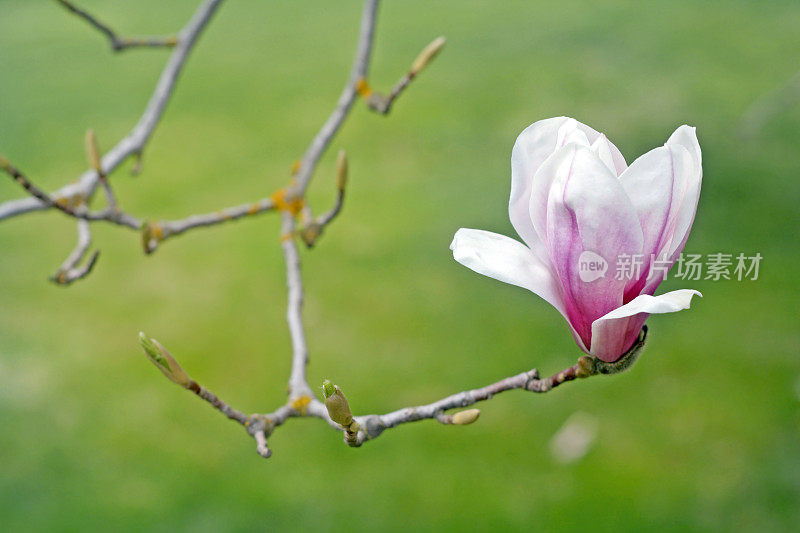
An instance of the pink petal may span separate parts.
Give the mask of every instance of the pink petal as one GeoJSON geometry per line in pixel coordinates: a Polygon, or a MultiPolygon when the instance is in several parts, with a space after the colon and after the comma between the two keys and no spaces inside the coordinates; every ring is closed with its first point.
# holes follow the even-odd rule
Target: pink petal
{"type": "Polygon", "coordinates": [[[643,262],[640,276],[629,281],[626,288],[625,301],[630,301],[641,293],[652,294],[663,279],[666,269],[655,268],[648,281],[651,259],[662,262],[657,266],[669,268],[677,257],[673,250],[682,250],[696,209],[699,186],[702,171],[699,162],[699,146],[696,146],[696,156],[687,149],[683,143],[673,142],[673,137],[690,135],[696,143],[692,128],[682,125],[663,147],[654,149],[635,160],[620,177],[621,183],[636,209],[643,232],[643,262]],[[689,213],[692,218],[687,221],[689,213]]]}
{"type": "Polygon", "coordinates": [[[681,289],[657,296],[641,295],[625,305],[615,309],[593,322],[592,327],[592,337],[591,354],[606,362],[611,362],[615,361],[628,350],[636,339],[649,314],[676,312],[690,307],[691,300],[694,295],[702,296],[698,291],[689,289],[681,289]]]}
{"type": "MultiPolygon", "coordinates": [[[[642,231],[634,208],[618,179],[590,148],[571,144],[558,150],[542,167],[535,179],[553,182],[547,197],[546,228],[547,233],[546,244],[552,264],[562,286],[567,317],[571,325],[586,347],[591,347],[591,323],[622,304],[626,279],[616,280],[614,267],[620,254],[641,254],[643,240],[642,231]],[[604,276],[589,282],[582,281],[579,272],[579,257],[586,251],[593,252],[605,259],[609,267],[604,276]]],[[[541,204],[541,198],[531,197],[532,211],[541,204]]],[[[541,214],[532,212],[535,227],[541,214]]]]}

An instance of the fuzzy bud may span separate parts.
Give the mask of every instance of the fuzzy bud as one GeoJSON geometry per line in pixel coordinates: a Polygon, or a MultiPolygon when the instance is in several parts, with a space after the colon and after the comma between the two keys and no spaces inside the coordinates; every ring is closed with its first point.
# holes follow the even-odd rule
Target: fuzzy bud
{"type": "Polygon", "coordinates": [[[353,416],[350,407],[346,398],[339,387],[328,380],[323,381],[323,389],[324,403],[328,411],[329,416],[333,421],[346,428],[350,427],[353,422],[353,416]]]}
{"type": "Polygon", "coordinates": [[[85,146],[88,162],[90,167],[99,173],[102,173],[102,166],[95,132],[91,129],[86,131],[85,142],[85,146]]]}
{"type": "Polygon", "coordinates": [[[191,379],[168,351],[154,339],[148,337],[141,331],[139,337],[140,344],[150,360],[168,379],[184,388],[188,388],[191,379]]]}
{"type": "Polygon", "coordinates": [[[315,243],[317,239],[321,236],[322,232],[322,226],[317,222],[311,220],[300,232],[300,236],[303,241],[307,247],[311,248],[315,243]]]}
{"type": "Polygon", "coordinates": [[[343,192],[345,189],[346,183],[348,176],[348,161],[346,153],[344,150],[340,150],[338,155],[337,162],[336,177],[337,175],[337,186],[339,190],[343,192]]]}
{"type": "Polygon", "coordinates": [[[446,41],[445,37],[439,37],[426,46],[414,61],[411,68],[411,74],[415,75],[425,68],[430,61],[440,52],[446,41]]]}
{"type": "Polygon", "coordinates": [[[476,421],[480,414],[480,409],[468,409],[454,414],[452,419],[454,424],[459,425],[467,425],[472,423],[476,421]]]}

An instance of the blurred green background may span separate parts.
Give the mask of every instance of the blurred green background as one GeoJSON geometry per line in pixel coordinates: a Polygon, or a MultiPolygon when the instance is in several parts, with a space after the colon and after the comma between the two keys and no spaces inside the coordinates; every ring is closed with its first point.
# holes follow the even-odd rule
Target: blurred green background
{"type": "MultiPolygon", "coordinates": [[[[571,384],[544,396],[511,391],[482,406],[480,422],[466,428],[426,422],[398,428],[357,450],[318,421],[292,420],[269,440],[275,455],[264,462],[243,430],[162,378],[142,355],[135,336],[142,330],[164,342],[197,380],[243,411],[270,411],[283,402],[289,367],[283,264],[274,214],[193,232],[165,243],[152,257],[143,257],[137,233],[95,223],[95,245],[103,251],[92,276],[65,289],[46,281],[74,245],[75,224],[54,212],[0,222],[0,528],[4,530],[434,530],[792,530],[800,521],[800,337],[798,326],[800,108],[788,106],[746,143],[737,136],[741,116],[753,101],[791,77],[800,66],[800,8],[795,1],[688,1],[430,2],[386,1],[380,11],[371,81],[378,90],[390,88],[422,47],[439,34],[449,38],[444,52],[399,100],[389,118],[371,114],[360,101],[320,166],[309,197],[318,212],[333,200],[335,150],[348,149],[352,176],[345,210],[312,252],[302,251],[307,289],[306,313],[312,386],[329,376],[345,389],[357,413],[383,412],[485,384],[535,366],[549,374],[573,362],[579,353],[559,313],[528,292],[472,273],[453,261],[447,245],[462,225],[514,235],[506,213],[510,152],[516,135],[534,120],[566,113],[607,133],[629,160],[662,143],[682,122],[696,126],[704,154],[704,190],[687,253],[762,253],[758,281],[667,281],[659,291],[695,287],[705,294],[689,311],[650,318],[651,342],[641,361],[627,374],[571,384]],[[597,420],[597,438],[584,458],[564,465],[551,454],[551,438],[575,411],[597,420]]],[[[132,179],[129,162],[111,177],[125,208],[145,219],[178,218],[260,198],[286,183],[290,168],[333,107],[350,68],[361,7],[358,1],[259,2],[250,0],[224,4],[197,47],[145,155],[144,173],[132,179]]],[[[162,50],[133,50],[114,56],[101,35],[53,3],[21,1],[0,1],[0,150],[47,190],[73,180],[84,170],[83,133],[92,127],[106,150],[138,120],[168,53],[162,50]]],[[[198,1],[79,2],[124,34],[171,34],[188,20],[198,1]]],[[[23,196],[12,180],[2,179],[0,201],[23,196]]]]}

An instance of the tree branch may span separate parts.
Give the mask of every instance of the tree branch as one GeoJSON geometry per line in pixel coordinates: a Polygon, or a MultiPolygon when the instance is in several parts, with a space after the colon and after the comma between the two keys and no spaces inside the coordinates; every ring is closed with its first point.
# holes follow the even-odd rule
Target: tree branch
{"type": "Polygon", "coordinates": [[[4,157],[0,156],[0,170],[4,171],[33,197],[40,201],[48,207],[54,208],[71,217],[86,221],[106,221],[133,229],[137,229],[142,225],[136,218],[117,209],[115,202],[105,210],[91,212],[86,207],[86,199],[79,196],[68,198],[64,197],[52,198],[29,180],[22,172],[7,161],[4,157]]]}
{"type": "Polygon", "coordinates": [[[302,309],[304,295],[299,254],[294,237],[295,223],[294,215],[287,211],[282,212],[281,243],[286,265],[288,297],[287,314],[287,322],[289,327],[293,354],[291,372],[288,384],[289,395],[291,399],[312,395],[310,388],[306,380],[306,366],[308,362],[308,351],[302,319],[302,309]]]}
{"type": "Polygon", "coordinates": [[[273,198],[265,198],[257,201],[227,208],[211,213],[190,216],[184,219],[169,221],[161,221],[150,223],[145,223],[142,227],[142,240],[145,253],[153,253],[162,242],[171,237],[179,235],[192,229],[211,226],[246,217],[253,216],[273,210],[275,206],[273,198]]]}
{"type": "Polygon", "coordinates": [[[366,100],[367,104],[372,110],[384,115],[389,113],[394,102],[409,85],[414,78],[425,68],[442,49],[446,41],[444,37],[439,37],[426,46],[412,64],[411,68],[397,83],[391,90],[388,96],[384,96],[374,91],[363,78],[357,82],[356,88],[360,95],[366,100]]]}
{"type": "MultiPolygon", "coordinates": [[[[304,201],[304,194],[312,178],[315,166],[347,117],[357,94],[368,97],[365,78],[372,48],[378,0],[366,0],[363,14],[356,55],[349,79],[333,112],[313,140],[299,164],[294,184],[273,194],[269,203],[263,204],[263,210],[275,209],[281,212],[281,246],[286,264],[288,297],[287,318],[292,343],[292,364],[288,387],[288,403],[270,414],[246,415],[221,405],[217,398],[197,393],[229,417],[243,423],[255,440],[258,453],[265,458],[271,455],[267,440],[274,430],[291,417],[313,417],[321,419],[342,432],[348,445],[357,446],[380,435],[387,429],[418,420],[433,419],[445,424],[469,424],[477,419],[479,411],[474,410],[451,414],[445,411],[469,406],[505,391],[517,389],[543,393],[577,378],[625,370],[637,356],[644,344],[645,328],[639,341],[619,363],[609,365],[587,356],[581,357],[576,364],[548,378],[540,379],[536,370],[510,377],[482,388],[462,392],[427,405],[405,408],[385,414],[353,417],[341,391],[335,386],[338,404],[326,394],[325,404],[314,398],[306,377],[308,350],[302,318],[302,309],[304,296],[299,251],[296,242],[298,213],[308,220],[299,235],[311,247],[323,228],[335,218],[342,206],[347,172],[346,158],[341,154],[337,170],[338,194],[334,207],[322,216],[313,219],[304,201]],[[231,411],[239,414],[231,417],[231,411]]],[[[175,222],[170,228],[165,222],[146,226],[143,235],[146,251],[152,251],[168,234],[176,234],[192,227],[219,223],[228,217],[208,215],[175,222]]],[[[415,61],[410,72],[400,80],[387,98],[367,100],[370,107],[384,114],[388,112],[392,103],[414,77],[438,52],[445,42],[441,37],[429,45],[415,61]]],[[[160,369],[173,382],[194,384],[170,356],[167,364],[161,363],[160,369]]],[[[237,213],[242,213],[248,206],[239,206],[237,213]]]]}
{"type": "MultiPolygon", "coordinates": [[[[161,74],[154,91],[141,117],[129,134],[115,145],[102,159],[102,170],[107,177],[125,160],[132,155],[140,155],[159,121],[172,94],[179,75],[198,38],[212,16],[223,0],[204,0],[186,26],[179,32],[178,41],[161,74]]],[[[77,182],[63,187],[48,196],[70,200],[78,197],[87,199],[91,198],[99,181],[98,173],[93,169],[89,169],[81,175],[77,182]]],[[[38,198],[25,198],[0,204],[0,220],[30,212],[46,209],[52,207],[38,198]]]]}
{"type": "MultiPolygon", "coordinates": [[[[480,413],[476,408],[451,414],[447,411],[471,406],[506,391],[519,389],[542,394],[574,379],[624,371],[636,360],[645,343],[646,327],[634,345],[617,363],[609,364],[588,356],[581,357],[577,363],[543,380],[534,369],[483,387],[457,393],[430,404],[404,408],[381,415],[375,414],[354,417],[341,390],[327,381],[324,387],[324,403],[315,398],[306,376],[308,353],[302,314],[304,292],[299,251],[296,239],[298,235],[310,247],[340,212],[343,205],[348,161],[341,151],[337,165],[337,197],[332,209],[314,218],[305,202],[305,193],[312,179],[317,164],[348,116],[356,98],[361,95],[372,110],[386,115],[398,97],[444,46],[444,38],[437,38],[421,52],[408,71],[385,97],[372,91],[366,81],[373,45],[379,0],[365,0],[355,57],[348,80],[332,113],[314,137],[300,161],[292,184],[257,202],[232,207],[213,213],[191,216],[184,219],[141,224],[138,219],[119,210],[107,176],[129,156],[140,155],[153,132],[173,91],[179,74],[194,44],[222,0],[204,0],[178,37],[172,53],[143,114],[130,133],[101,159],[94,132],[87,132],[86,143],[90,167],[75,184],[66,186],[51,194],[42,191],[7,161],[0,157],[0,166],[33,197],[0,204],[0,220],[35,210],[55,208],[77,220],[79,236],[76,247],[55,275],[56,281],[65,284],[85,276],[96,262],[97,251],[83,267],[78,266],[91,245],[89,221],[104,220],[142,231],[144,251],[151,253],[166,239],[195,228],[205,227],[269,211],[281,213],[281,247],[286,265],[287,301],[286,316],[291,338],[292,360],[287,403],[267,414],[246,414],[232,407],[189,376],[170,353],[156,341],[140,335],[142,346],[153,364],[171,381],[192,392],[228,418],[243,426],[254,439],[257,452],[265,458],[272,454],[267,442],[274,430],[291,418],[317,418],[343,433],[347,445],[357,446],[377,437],[388,429],[419,420],[431,419],[447,425],[465,425],[475,421],[480,413]],[[88,206],[98,185],[104,189],[108,208],[91,212],[88,206]]],[[[107,35],[115,49],[137,46],[167,46],[166,41],[154,39],[132,40],[119,38],[114,31],[68,1],[57,1],[107,35]]]]}
{"type": "Polygon", "coordinates": [[[606,363],[590,356],[582,356],[577,363],[547,378],[540,379],[538,371],[534,369],[502,380],[482,388],[460,392],[433,403],[425,405],[405,408],[382,415],[368,415],[354,418],[360,427],[355,439],[345,441],[352,446],[359,446],[368,440],[376,438],[386,430],[402,424],[428,419],[435,419],[444,423],[452,423],[452,419],[442,418],[443,413],[451,409],[468,407],[478,402],[489,400],[498,394],[506,391],[519,389],[537,393],[546,393],[567,382],[580,378],[585,378],[601,374],[613,374],[625,371],[637,360],[645,345],[648,327],[644,326],[637,340],[631,348],[616,363],[606,363]]]}
{"type": "Polygon", "coordinates": [[[368,70],[372,51],[377,12],[379,0],[366,0],[362,16],[356,53],[348,80],[333,111],[311,142],[300,162],[296,177],[297,184],[289,191],[289,196],[302,196],[308,186],[314,171],[319,160],[347,117],[358,94],[356,86],[360,80],[366,77],[368,70]]]}
{"type": "Polygon", "coordinates": [[[77,220],[78,243],[74,249],[50,279],[58,285],[68,285],[75,281],[83,278],[89,274],[93,268],[99,256],[99,251],[96,250],[85,264],[81,266],[78,265],[88,251],[91,244],[91,235],[88,221],[84,220],[77,220]]]}
{"type": "Polygon", "coordinates": [[[325,229],[338,215],[342,209],[345,195],[346,184],[348,176],[348,163],[345,151],[341,149],[337,161],[337,194],[335,202],[333,206],[330,210],[315,218],[311,217],[310,210],[304,226],[298,233],[308,248],[313,247],[317,240],[322,234],[325,229]]]}
{"type": "Polygon", "coordinates": [[[178,41],[177,37],[173,36],[165,37],[139,37],[125,38],[119,37],[113,29],[98,20],[93,16],[84,10],[79,8],[69,1],[65,0],[55,0],[60,4],[75,15],[83,19],[102,33],[108,38],[113,51],[118,52],[129,48],[138,47],[172,47],[176,45],[178,41]]]}

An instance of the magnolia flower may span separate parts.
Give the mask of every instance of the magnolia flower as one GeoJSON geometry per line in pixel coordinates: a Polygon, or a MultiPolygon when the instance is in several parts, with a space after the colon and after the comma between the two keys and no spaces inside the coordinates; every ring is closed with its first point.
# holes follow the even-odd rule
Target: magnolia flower
{"type": "Polygon", "coordinates": [[[654,292],[683,249],[694,220],[702,179],[701,154],[694,127],[680,126],[663,146],[649,151],[628,166],[619,150],[602,134],[572,118],[560,117],[539,121],[526,128],[516,140],[511,157],[512,177],[509,211],[510,221],[525,244],[505,236],[477,229],[458,229],[451,246],[455,260],[476,272],[530,290],[551,304],[565,317],[580,349],[606,362],[615,362],[632,346],[649,314],[674,312],[688,308],[696,290],[683,289],[656,296],[654,292]],[[641,265],[623,273],[618,265],[641,265]]]}

